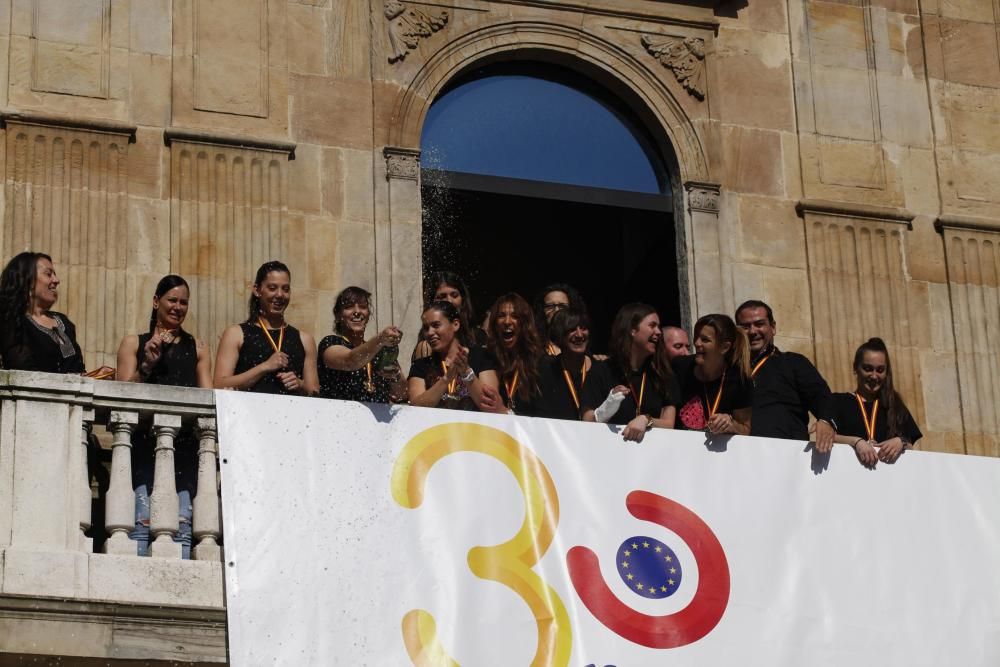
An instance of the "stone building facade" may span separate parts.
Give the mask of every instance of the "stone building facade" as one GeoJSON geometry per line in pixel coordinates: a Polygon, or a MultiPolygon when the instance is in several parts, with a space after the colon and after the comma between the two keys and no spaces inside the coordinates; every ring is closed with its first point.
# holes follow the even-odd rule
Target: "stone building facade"
{"type": "Polygon", "coordinates": [[[575,69],[629,103],[670,157],[685,316],[732,309],[744,298],[763,298],[777,310],[781,346],[809,354],[838,391],[851,388],[850,354],[870,334],[885,337],[894,354],[899,385],[925,433],[924,449],[997,456],[1000,445],[1000,0],[319,0],[2,0],[0,9],[0,106],[4,119],[2,256],[30,248],[52,253],[64,282],[61,306],[77,324],[90,365],[112,363],[121,334],[143,327],[154,282],[167,271],[181,273],[193,282],[193,330],[215,341],[225,324],[241,320],[254,268],[265,259],[284,258],[293,270],[292,322],[320,336],[331,328],[330,306],[337,289],[359,283],[375,292],[377,321],[417,330],[421,279],[420,131],[428,107],[449,81],[476,66],[506,60],[553,63],[575,69]]]}

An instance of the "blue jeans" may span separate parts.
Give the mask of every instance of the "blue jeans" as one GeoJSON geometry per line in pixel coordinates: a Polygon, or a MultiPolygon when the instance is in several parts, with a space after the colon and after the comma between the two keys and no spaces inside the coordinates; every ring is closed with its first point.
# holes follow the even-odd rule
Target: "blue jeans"
{"type": "MultiPolygon", "coordinates": [[[[175,481],[179,504],[179,528],[172,541],[182,544],[182,559],[191,559],[193,506],[192,501],[197,489],[197,457],[190,454],[197,444],[188,439],[177,438],[175,442],[175,481]]],[[[136,444],[133,448],[132,472],[135,495],[135,527],[128,537],[137,542],[137,552],[139,556],[149,556],[150,518],[150,498],[153,490],[154,468],[154,452],[151,442],[143,443],[136,437],[136,444]]]]}

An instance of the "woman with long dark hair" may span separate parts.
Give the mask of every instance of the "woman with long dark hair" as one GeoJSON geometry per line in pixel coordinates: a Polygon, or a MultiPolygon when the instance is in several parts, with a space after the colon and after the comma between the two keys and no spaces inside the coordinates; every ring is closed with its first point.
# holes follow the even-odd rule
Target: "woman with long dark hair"
{"type": "Polygon", "coordinates": [[[212,388],[211,361],[207,345],[193,336],[182,327],[189,308],[190,289],[187,282],[180,276],[172,274],[163,277],[155,288],[147,333],[136,335],[126,335],[120,343],[117,355],[117,379],[124,381],[192,387],[212,388]]]}
{"type": "Polygon", "coordinates": [[[540,390],[539,383],[539,364],[544,353],[542,343],[534,324],[531,308],[525,299],[516,293],[507,293],[497,299],[489,310],[488,350],[496,360],[502,401],[508,412],[520,415],[536,415],[539,407],[540,390]]]}
{"type": "Polygon", "coordinates": [[[422,326],[424,337],[431,349],[431,355],[414,361],[410,369],[408,380],[409,403],[416,406],[477,411],[496,411],[501,404],[494,360],[484,348],[477,346],[468,346],[461,334],[462,321],[458,309],[448,301],[434,301],[429,304],[422,315],[422,326]]]}
{"type": "Polygon", "coordinates": [[[903,452],[923,436],[899,393],[895,390],[889,353],[882,338],[871,338],[858,348],[854,357],[853,368],[857,382],[854,393],[833,393],[834,418],[838,427],[836,442],[852,445],[860,462],[867,467],[874,467],[878,461],[894,463],[903,452]]]}
{"type": "Polygon", "coordinates": [[[248,317],[245,322],[227,327],[220,340],[215,371],[214,384],[216,388],[226,388],[264,393],[315,395],[318,391],[315,341],[311,335],[287,324],[284,315],[291,298],[290,271],[281,261],[269,261],[259,267],[248,304],[248,317]]]}
{"type": "MultiPolygon", "coordinates": [[[[430,275],[425,282],[424,303],[429,304],[435,301],[448,301],[458,309],[461,321],[464,328],[462,336],[470,344],[485,348],[487,341],[487,333],[475,323],[475,313],[470,292],[464,280],[456,273],[449,271],[438,271],[430,275]]],[[[431,348],[424,339],[421,330],[411,358],[413,360],[429,356],[431,352],[431,348]]]]}
{"type": "Polygon", "coordinates": [[[69,374],[80,374],[85,372],[83,356],[76,339],[75,325],[64,314],[51,310],[58,298],[58,288],[60,284],[50,256],[39,252],[22,252],[10,260],[0,275],[0,321],[4,322],[0,336],[0,357],[6,369],[69,374]]]}
{"type": "Polygon", "coordinates": [[[561,352],[555,356],[544,355],[540,365],[541,406],[537,416],[578,421],[581,417],[581,396],[594,362],[589,352],[590,321],[586,311],[570,307],[558,311],[553,317],[549,325],[550,336],[561,352]]]}
{"type": "Polygon", "coordinates": [[[641,442],[646,432],[654,428],[674,428],[679,391],[663,343],[658,314],[654,307],[640,302],[622,306],[615,317],[611,328],[609,358],[606,362],[594,363],[583,389],[581,412],[583,420],[625,425],[622,435],[625,440],[641,442]]]}
{"type": "MultiPolygon", "coordinates": [[[[163,277],[155,288],[147,333],[136,335],[126,335],[120,343],[117,356],[117,380],[161,385],[212,388],[211,364],[207,345],[182,328],[189,308],[190,288],[181,276],[171,274],[163,277]]],[[[135,528],[128,536],[137,543],[138,556],[149,555],[150,498],[153,492],[155,439],[147,432],[138,432],[133,439],[132,460],[132,475],[136,511],[135,528]]],[[[178,498],[178,531],[172,539],[181,545],[183,558],[190,558],[192,539],[193,498],[197,488],[197,443],[189,430],[180,432],[175,442],[175,486],[178,498]]]]}
{"type": "Polygon", "coordinates": [[[580,293],[571,285],[564,283],[554,283],[546,286],[535,296],[533,305],[535,324],[545,347],[545,353],[554,356],[559,354],[559,346],[550,334],[550,324],[555,314],[560,311],[571,307],[580,310],[587,311],[586,305],[580,293]]]}
{"type": "Polygon", "coordinates": [[[674,367],[681,390],[681,404],[677,428],[691,430],[703,430],[713,434],[749,434],[751,419],[753,387],[750,365],[750,349],[746,334],[729,316],[722,314],[710,314],[699,318],[694,327],[695,355],[675,358],[674,367]]]}
{"type": "Polygon", "coordinates": [[[406,385],[396,358],[402,333],[396,326],[388,326],[367,342],[363,335],[371,316],[369,292],[357,286],[350,286],[341,291],[336,298],[333,309],[334,333],[323,338],[319,344],[318,365],[320,397],[367,402],[388,403],[405,397],[406,385]]]}

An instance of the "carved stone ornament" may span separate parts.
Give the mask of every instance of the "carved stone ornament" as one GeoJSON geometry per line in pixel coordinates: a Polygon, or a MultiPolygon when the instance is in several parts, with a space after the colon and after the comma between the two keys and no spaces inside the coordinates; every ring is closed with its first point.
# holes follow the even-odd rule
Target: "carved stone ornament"
{"type": "Polygon", "coordinates": [[[442,11],[434,15],[429,14],[422,10],[407,7],[398,0],[386,0],[384,7],[384,15],[389,24],[388,31],[391,52],[388,59],[391,64],[405,59],[408,52],[416,48],[421,38],[428,37],[440,30],[448,23],[449,16],[447,11],[442,11]]]}
{"type": "Polygon", "coordinates": [[[397,178],[413,180],[418,180],[420,169],[419,158],[420,152],[415,150],[387,147],[382,151],[386,161],[386,179],[397,178]]]}
{"type": "Polygon", "coordinates": [[[711,213],[718,213],[719,207],[720,188],[717,184],[688,182],[685,186],[688,194],[688,206],[691,211],[701,211],[711,213]]]}
{"type": "Polygon", "coordinates": [[[705,39],[690,37],[675,37],[645,34],[641,39],[642,45],[662,65],[673,72],[678,82],[691,94],[700,100],[704,99],[706,86],[705,77],[705,39]]]}

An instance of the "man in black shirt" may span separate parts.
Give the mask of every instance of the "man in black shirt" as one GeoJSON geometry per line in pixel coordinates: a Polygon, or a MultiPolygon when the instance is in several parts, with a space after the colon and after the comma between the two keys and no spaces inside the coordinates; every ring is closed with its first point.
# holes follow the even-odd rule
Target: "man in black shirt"
{"type": "Polygon", "coordinates": [[[751,369],[755,384],[750,435],[755,436],[801,440],[809,440],[808,413],[812,413],[817,419],[815,430],[815,450],[821,454],[831,451],[836,433],[830,387],[808,359],[800,354],[779,351],[773,344],[776,327],[772,309],[762,301],[751,300],[740,305],[736,312],[735,321],[748,335],[752,357],[751,369]]]}

